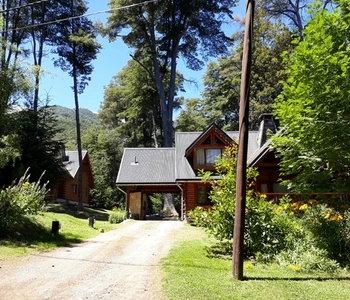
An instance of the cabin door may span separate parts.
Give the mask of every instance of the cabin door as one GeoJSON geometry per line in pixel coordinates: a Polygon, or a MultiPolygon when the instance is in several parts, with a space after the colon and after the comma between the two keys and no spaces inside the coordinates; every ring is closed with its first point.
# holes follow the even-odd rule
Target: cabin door
{"type": "Polygon", "coordinates": [[[141,212],[142,206],[142,193],[140,192],[130,192],[129,212],[129,213],[132,219],[138,219],[142,218],[142,210],[141,212]]]}

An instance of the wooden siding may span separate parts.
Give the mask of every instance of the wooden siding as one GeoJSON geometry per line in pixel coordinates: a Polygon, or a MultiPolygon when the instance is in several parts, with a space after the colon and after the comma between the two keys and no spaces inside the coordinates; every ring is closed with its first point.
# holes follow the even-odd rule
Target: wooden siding
{"type": "Polygon", "coordinates": [[[183,184],[187,187],[185,189],[186,193],[185,197],[186,201],[186,210],[189,211],[194,209],[197,205],[197,198],[196,200],[197,194],[196,190],[197,188],[197,183],[191,182],[183,184]]]}
{"type": "MultiPolygon", "coordinates": [[[[74,178],[68,178],[64,177],[58,178],[56,184],[56,188],[52,190],[50,194],[48,199],[53,200],[61,199],[69,201],[78,202],[78,171],[74,178]]],[[[82,194],[82,199],[84,204],[90,204],[90,189],[94,187],[94,183],[90,164],[89,159],[87,154],[83,161],[83,167],[84,173],[83,171],[82,194]]]]}
{"type": "MultiPolygon", "coordinates": [[[[73,201],[77,202],[78,200],[78,193],[77,189],[78,183],[78,174],[73,179],[69,178],[70,179],[65,179],[63,183],[63,195],[65,200],[73,201]]],[[[89,200],[90,182],[89,177],[85,171],[83,174],[82,195],[83,193],[83,203],[88,204],[89,204],[89,200]]]]}

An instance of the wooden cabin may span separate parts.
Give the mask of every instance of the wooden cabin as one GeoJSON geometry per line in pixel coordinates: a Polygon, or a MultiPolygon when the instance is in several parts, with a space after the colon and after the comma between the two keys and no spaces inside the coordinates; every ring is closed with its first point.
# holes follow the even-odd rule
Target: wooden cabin
{"type": "MultiPolygon", "coordinates": [[[[214,161],[223,153],[225,146],[238,142],[238,131],[222,131],[214,122],[204,132],[175,132],[175,147],[171,148],[125,148],[122,159],[117,179],[117,186],[124,190],[126,195],[126,207],[130,214],[136,218],[144,219],[146,215],[147,199],[147,194],[154,193],[172,193],[181,195],[181,219],[185,218],[187,211],[191,210],[198,206],[207,207],[211,205],[208,195],[210,184],[203,183],[198,173],[198,169],[214,170],[214,161]]],[[[256,167],[259,173],[255,187],[256,191],[267,193],[272,197],[276,193],[288,192],[278,182],[279,176],[278,161],[273,153],[268,149],[267,131],[276,132],[274,121],[271,114],[263,114],[260,119],[260,130],[249,132],[248,151],[248,165],[256,167]]]]}
{"type": "MultiPolygon", "coordinates": [[[[51,192],[50,197],[53,201],[60,202],[78,203],[78,172],[79,168],[78,151],[64,151],[64,169],[61,177],[57,179],[56,186],[51,192]]],[[[83,167],[83,178],[82,191],[83,205],[90,205],[90,190],[94,187],[94,183],[89,157],[88,152],[85,150],[82,151],[83,167]]]]}

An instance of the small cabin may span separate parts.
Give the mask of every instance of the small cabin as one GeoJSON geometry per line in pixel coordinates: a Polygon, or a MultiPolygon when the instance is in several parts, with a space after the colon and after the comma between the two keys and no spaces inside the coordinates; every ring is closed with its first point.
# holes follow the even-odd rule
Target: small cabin
{"type": "MultiPolygon", "coordinates": [[[[64,151],[63,155],[63,161],[64,167],[62,171],[62,177],[57,178],[55,188],[51,192],[50,197],[53,201],[60,202],[78,203],[78,182],[79,164],[78,151],[64,151]]],[[[90,205],[90,190],[94,187],[94,183],[89,157],[87,150],[82,150],[83,173],[82,194],[83,201],[83,205],[90,205]]]]}

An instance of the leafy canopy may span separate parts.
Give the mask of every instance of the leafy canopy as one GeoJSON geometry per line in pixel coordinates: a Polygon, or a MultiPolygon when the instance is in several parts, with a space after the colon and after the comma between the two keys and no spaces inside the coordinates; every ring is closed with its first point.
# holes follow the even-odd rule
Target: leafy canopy
{"type": "Polygon", "coordinates": [[[299,192],[350,192],[349,170],[350,164],[350,142],[349,135],[350,113],[349,83],[350,63],[349,41],[350,35],[350,19],[349,0],[340,0],[338,8],[330,12],[315,7],[314,16],[304,31],[304,40],[299,43],[293,54],[284,58],[292,63],[288,69],[289,78],[284,84],[283,92],[276,107],[276,116],[285,127],[285,131],[273,140],[273,147],[277,149],[282,160],[280,165],[283,175],[293,175],[292,179],[286,181],[292,190],[299,192]]]}

